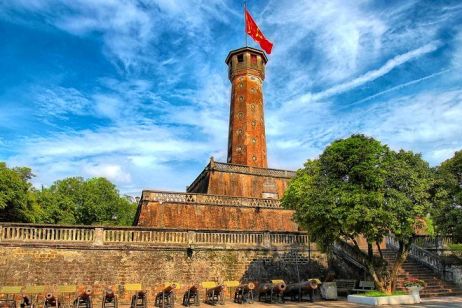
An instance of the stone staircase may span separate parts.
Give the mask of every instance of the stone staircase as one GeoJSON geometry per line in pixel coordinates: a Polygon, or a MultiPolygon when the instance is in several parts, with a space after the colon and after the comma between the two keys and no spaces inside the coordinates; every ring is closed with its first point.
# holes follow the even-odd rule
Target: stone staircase
{"type": "MultiPolygon", "coordinates": [[[[409,257],[407,259],[401,267],[398,273],[398,281],[396,290],[406,290],[404,286],[404,281],[411,277],[423,280],[426,282],[427,286],[419,292],[422,297],[440,296],[457,295],[462,295],[462,288],[451,282],[444,281],[431,269],[421,264],[409,257]]],[[[391,269],[395,256],[396,251],[389,249],[385,249],[382,251],[385,259],[389,265],[389,269],[391,269]]]]}

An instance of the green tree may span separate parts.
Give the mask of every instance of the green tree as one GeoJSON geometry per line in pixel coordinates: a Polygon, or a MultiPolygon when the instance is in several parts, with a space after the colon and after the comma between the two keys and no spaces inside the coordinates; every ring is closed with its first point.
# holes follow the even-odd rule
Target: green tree
{"type": "Polygon", "coordinates": [[[429,192],[432,182],[432,174],[427,163],[421,159],[420,155],[402,150],[398,152],[393,151],[378,141],[362,135],[354,135],[349,138],[336,141],[326,148],[318,159],[308,160],[292,181],[282,201],[284,206],[295,210],[295,219],[324,250],[328,250],[336,241],[349,241],[358,254],[364,254],[363,262],[379,291],[391,293],[396,283],[398,269],[407,257],[416,229],[420,225],[430,206],[430,196],[429,192]],[[399,243],[399,249],[391,272],[388,271],[379,244],[390,233],[394,234],[399,243]],[[360,236],[367,240],[367,253],[362,252],[357,241],[360,236]],[[380,256],[374,256],[374,245],[380,256]]]}
{"type": "Polygon", "coordinates": [[[57,181],[47,189],[43,189],[39,194],[39,202],[42,206],[45,213],[45,220],[47,223],[70,224],[85,224],[128,225],[132,224],[135,214],[137,205],[120,196],[114,184],[104,178],[93,178],[86,180],[80,177],[71,177],[57,181]]]}
{"type": "Polygon", "coordinates": [[[33,188],[30,181],[33,176],[31,169],[26,167],[8,168],[4,162],[0,162],[0,221],[29,222],[39,222],[41,211],[38,205],[33,192],[33,188]]]}
{"type": "Polygon", "coordinates": [[[443,162],[440,166],[436,168],[436,174],[437,180],[434,191],[435,210],[433,214],[438,233],[448,235],[453,235],[456,241],[462,242],[462,151],[457,151],[453,157],[443,162]]]}

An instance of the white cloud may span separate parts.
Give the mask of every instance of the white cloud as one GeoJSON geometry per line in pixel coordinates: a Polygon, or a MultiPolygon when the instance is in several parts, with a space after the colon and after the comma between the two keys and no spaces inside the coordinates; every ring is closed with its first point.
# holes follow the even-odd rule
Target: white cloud
{"type": "Polygon", "coordinates": [[[457,33],[453,42],[454,49],[453,54],[451,61],[453,66],[460,67],[462,66],[462,30],[457,33]]]}
{"type": "Polygon", "coordinates": [[[78,115],[82,115],[88,113],[91,108],[91,103],[81,92],[74,88],[57,87],[48,89],[44,88],[35,89],[32,91],[36,93],[36,107],[41,111],[37,114],[41,117],[67,117],[71,114],[78,115]]]}
{"type": "Polygon", "coordinates": [[[62,133],[40,138],[32,138],[21,140],[22,148],[21,152],[9,159],[11,165],[26,165],[32,167],[37,176],[36,185],[49,185],[52,181],[69,176],[83,175],[90,176],[104,176],[115,182],[123,192],[128,191],[134,187],[139,189],[154,185],[164,188],[171,188],[183,189],[194,177],[190,170],[171,170],[170,164],[185,163],[195,158],[208,156],[211,146],[205,142],[193,141],[188,140],[187,134],[183,134],[181,129],[171,130],[151,123],[147,125],[105,128],[95,131],[83,131],[71,133],[62,133]],[[168,178],[167,182],[163,177],[168,178]]]}
{"type": "Polygon", "coordinates": [[[82,168],[85,174],[91,177],[104,177],[112,181],[119,183],[131,183],[131,178],[130,174],[123,170],[123,169],[120,165],[110,164],[90,164],[92,165],[87,165],[82,168]]]}
{"type": "Polygon", "coordinates": [[[364,127],[364,131],[381,140],[396,149],[401,148],[423,153],[425,159],[434,165],[449,157],[457,149],[462,148],[462,140],[459,135],[462,128],[462,90],[453,90],[451,91],[425,91],[421,93],[391,99],[373,106],[366,111],[362,111],[363,115],[359,116],[364,127]]]}
{"type": "Polygon", "coordinates": [[[397,56],[387,61],[384,65],[377,69],[368,72],[352,80],[335,86],[318,93],[314,93],[311,99],[318,100],[324,99],[330,96],[337,95],[374,80],[388,73],[396,67],[421,56],[434,51],[438,48],[440,42],[432,42],[414,50],[405,53],[397,56]]]}
{"type": "Polygon", "coordinates": [[[95,104],[95,110],[97,114],[103,117],[106,117],[110,119],[117,120],[120,116],[120,114],[123,110],[125,106],[123,102],[117,96],[111,95],[97,94],[93,96],[95,104]]]}

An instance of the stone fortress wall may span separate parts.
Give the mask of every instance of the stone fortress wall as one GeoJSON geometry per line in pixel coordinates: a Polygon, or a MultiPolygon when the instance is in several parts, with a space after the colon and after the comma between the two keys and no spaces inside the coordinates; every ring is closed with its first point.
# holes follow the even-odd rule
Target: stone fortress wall
{"type": "Polygon", "coordinates": [[[181,291],[192,284],[204,281],[246,280],[259,281],[278,278],[288,281],[298,281],[297,270],[301,278],[322,277],[327,262],[326,257],[318,251],[314,244],[309,245],[308,237],[305,233],[297,232],[202,231],[132,227],[56,226],[46,225],[18,224],[0,224],[0,285],[41,285],[74,284],[82,286],[90,285],[98,289],[130,283],[142,283],[147,290],[157,291],[167,282],[178,282],[182,287],[181,291]]]}
{"type": "Polygon", "coordinates": [[[180,193],[153,191],[143,191],[143,192],[135,222],[136,226],[151,226],[184,229],[209,229],[259,231],[297,231],[299,226],[292,220],[293,211],[280,208],[280,201],[275,199],[248,198],[203,194],[180,193]]]}

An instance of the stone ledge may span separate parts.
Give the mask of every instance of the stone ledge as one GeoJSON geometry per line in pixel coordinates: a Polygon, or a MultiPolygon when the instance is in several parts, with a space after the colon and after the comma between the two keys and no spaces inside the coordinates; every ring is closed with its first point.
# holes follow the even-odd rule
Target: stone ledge
{"type": "Polygon", "coordinates": [[[103,251],[115,250],[126,251],[186,251],[187,248],[191,248],[195,251],[251,251],[274,252],[288,252],[297,251],[301,252],[309,250],[311,253],[315,253],[320,252],[314,247],[308,250],[308,245],[303,249],[299,246],[289,246],[273,247],[269,248],[255,245],[243,246],[219,246],[191,245],[179,245],[169,244],[161,245],[157,244],[148,246],[144,245],[128,245],[124,244],[108,245],[106,244],[101,246],[95,245],[72,243],[51,243],[37,242],[33,243],[29,242],[22,242],[18,241],[14,242],[0,243],[0,248],[32,248],[30,249],[38,248],[61,249],[71,249],[103,251]]]}
{"type": "Polygon", "coordinates": [[[348,295],[348,302],[360,304],[373,305],[373,306],[386,305],[391,305],[412,304],[416,304],[421,302],[419,296],[407,295],[384,296],[382,297],[371,297],[360,295],[348,295]]]}

